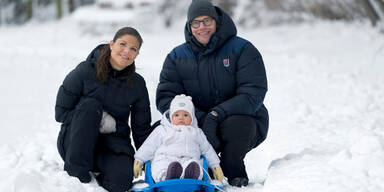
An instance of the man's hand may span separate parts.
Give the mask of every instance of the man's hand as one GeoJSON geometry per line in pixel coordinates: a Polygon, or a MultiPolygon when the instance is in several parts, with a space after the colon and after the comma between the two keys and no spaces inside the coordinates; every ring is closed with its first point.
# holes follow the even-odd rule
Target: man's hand
{"type": "Polygon", "coordinates": [[[220,145],[220,141],[217,135],[218,117],[213,114],[216,112],[212,112],[207,114],[204,122],[202,128],[203,131],[207,137],[208,140],[214,149],[217,149],[220,145]]]}

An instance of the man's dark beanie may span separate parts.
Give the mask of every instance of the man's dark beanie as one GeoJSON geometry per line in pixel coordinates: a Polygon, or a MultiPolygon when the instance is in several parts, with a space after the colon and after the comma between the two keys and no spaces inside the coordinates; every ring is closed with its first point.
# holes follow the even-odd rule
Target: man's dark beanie
{"type": "Polygon", "coordinates": [[[193,0],[188,9],[188,13],[187,18],[188,23],[192,21],[195,18],[199,16],[209,16],[213,18],[217,21],[218,20],[218,16],[214,6],[213,5],[210,1],[206,0],[193,0]]]}

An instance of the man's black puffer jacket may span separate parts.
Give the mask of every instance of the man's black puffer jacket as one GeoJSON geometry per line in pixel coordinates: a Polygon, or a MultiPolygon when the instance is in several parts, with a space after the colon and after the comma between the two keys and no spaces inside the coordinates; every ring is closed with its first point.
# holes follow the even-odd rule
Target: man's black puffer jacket
{"type": "MultiPolygon", "coordinates": [[[[202,46],[193,36],[187,23],[185,27],[185,36],[186,42],[173,49],[167,56],[160,75],[160,81],[157,88],[156,99],[157,108],[162,113],[168,109],[171,101],[174,96],[180,94],[184,94],[192,96],[194,104],[197,110],[196,115],[199,120],[200,126],[207,112],[214,110],[218,112],[221,120],[231,115],[249,115],[261,118],[268,119],[268,113],[263,103],[267,90],[267,81],[265,69],[261,54],[250,42],[237,36],[237,30],[231,18],[224,12],[220,8],[216,7],[219,18],[217,22],[217,31],[212,36],[206,47],[202,46]]],[[[268,130],[268,125],[260,127],[259,130],[264,141],[268,130]]]]}

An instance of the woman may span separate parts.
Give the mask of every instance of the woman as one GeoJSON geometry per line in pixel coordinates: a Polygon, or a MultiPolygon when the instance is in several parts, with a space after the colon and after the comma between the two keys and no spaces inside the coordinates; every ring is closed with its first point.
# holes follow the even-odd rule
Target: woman
{"type": "Polygon", "coordinates": [[[62,124],[57,143],[59,152],[64,161],[64,170],[71,176],[77,177],[83,184],[91,181],[90,172],[99,172],[96,178],[99,184],[109,191],[126,191],[131,187],[133,176],[133,160],[134,150],[130,140],[130,131],[132,131],[135,147],[139,148],[152,130],[151,125],[150,104],[144,78],[135,72],[135,59],[139,53],[140,48],[143,42],[141,36],[134,28],[125,27],[117,31],[110,43],[97,46],[90,54],[85,61],[81,63],[67,75],[58,92],[55,110],[55,119],[62,124]],[[130,127],[127,122],[131,114],[130,127]]]}

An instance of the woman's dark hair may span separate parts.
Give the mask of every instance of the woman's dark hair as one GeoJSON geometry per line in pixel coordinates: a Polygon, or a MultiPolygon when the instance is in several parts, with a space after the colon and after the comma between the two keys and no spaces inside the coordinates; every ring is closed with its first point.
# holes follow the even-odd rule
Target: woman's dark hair
{"type": "MultiPolygon", "coordinates": [[[[110,66],[110,62],[111,50],[109,44],[105,44],[102,48],[100,52],[100,55],[97,61],[96,66],[96,75],[102,84],[103,83],[108,79],[108,74],[110,69],[109,64],[110,66]]],[[[143,42],[143,41],[140,35],[137,30],[131,27],[125,27],[120,29],[116,32],[116,33],[113,39],[113,42],[116,42],[117,39],[125,35],[131,35],[137,38],[137,39],[139,43],[139,48],[140,48],[143,42]]],[[[134,63],[129,66],[128,67],[129,71],[127,79],[127,83],[129,82],[132,76],[135,71],[135,63],[134,63]]]]}

